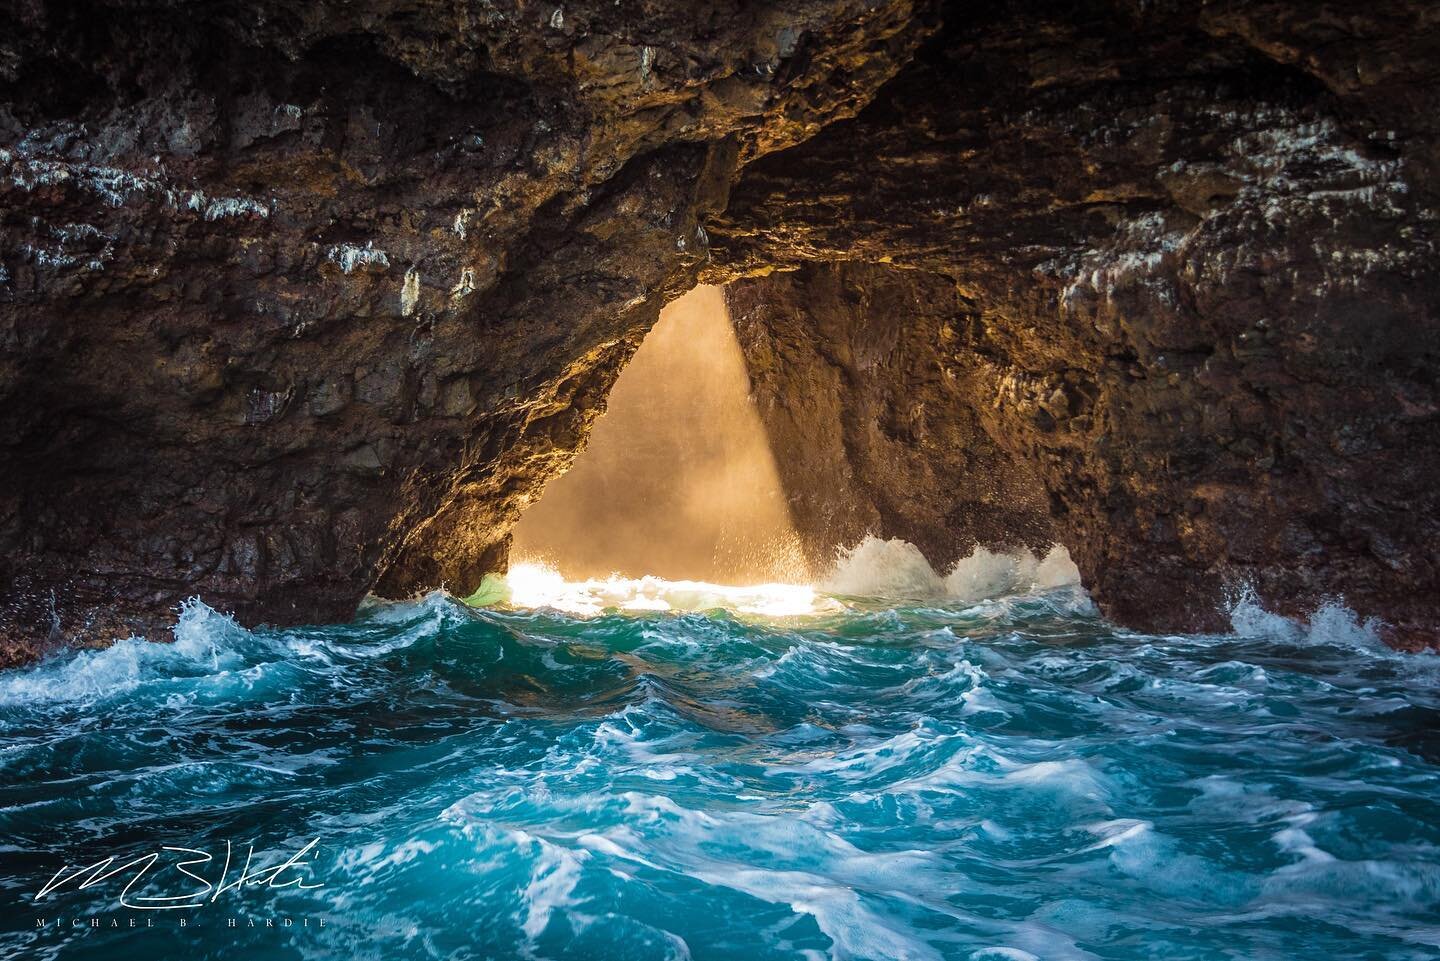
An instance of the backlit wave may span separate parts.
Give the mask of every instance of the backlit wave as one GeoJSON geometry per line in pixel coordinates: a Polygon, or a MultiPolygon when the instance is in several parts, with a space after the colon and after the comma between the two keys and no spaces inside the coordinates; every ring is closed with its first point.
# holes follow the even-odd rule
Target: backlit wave
{"type": "MultiPolygon", "coordinates": [[[[552,607],[467,606],[439,590],[411,601],[368,603],[354,623],[251,630],[195,601],[183,608],[172,645],[127,641],[101,651],[68,652],[0,676],[0,882],[15,909],[0,913],[0,958],[127,961],[214,958],[493,958],[940,961],[1364,958],[1404,961],[1437,956],[1435,905],[1440,894],[1440,694],[1434,658],[1356,649],[1367,633],[1349,612],[1327,605],[1302,626],[1249,607],[1229,635],[1155,636],[1117,629],[1072,603],[1073,585],[976,601],[877,602],[795,585],[738,589],[650,579],[582,586],[517,569],[510,598],[552,607]],[[267,864],[317,840],[309,888],[245,885],[194,911],[176,934],[126,926],[121,877],[29,901],[56,869],[114,856],[121,865],[169,846],[217,854],[254,843],[267,864]],[[838,613],[779,619],[725,613],[576,616],[554,603],[770,609],[778,597],[801,609],[843,603],[838,613]],[[89,916],[120,918],[115,929],[70,926],[89,916]],[[311,918],[305,930],[263,926],[271,918],[311,918]]],[[[1045,578],[983,555],[967,569],[1024,588],[1045,578]]],[[[158,865],[150,894],[175,893],[185,876],[158,865]]],[[[946,592],[954,574],[890,587],[946,592]]],[[[871,544],[871,559],[900,549],[871,544]]],[[[217,864],[193,868],[218,881],[217,864]]]]}
{"type": "Polygon", "coordinates": [[[653,612],[723,610],[768,617],[785,617],[833,613],[846,609],[838,597],[920,601],[976,602],[999,597],[1027,594],[1080,585],[1078,572],[1064,547],[1056,544],[1042,559],[1025,549],[1014,553],[994,552],[980,546],[943,576],[934,570],[915,546],[902,540],[867,537],[855,547],[839,552],[833,570],[818,584],[771,583],[737,586],[694,580],[669,580],[654,576],[635,578],[620,576],[569,580],[551,564],[522,558],[503,576],[489,576],[467,602],[477,606],[507,605],[519,608],[546,608],[589,617],[611,610],[653,612]]]}
{"type": "Polygon", "coordinates": [[[656,577],[628,578],[618,576],[569,582],[555,569],[539,563],[523,562],[513,564],[505,577],[490,577],[467,602],[483,606],[500,603],[523,608],[547,608],[583,616],[597,615],[609,610],[642,611],[701,611],[721,609],[768,617],[783,617],[842,611],[843,605],[808,585],[773,583],[745,586],[734,586],[687,580],[671,581],[656,577]]]}

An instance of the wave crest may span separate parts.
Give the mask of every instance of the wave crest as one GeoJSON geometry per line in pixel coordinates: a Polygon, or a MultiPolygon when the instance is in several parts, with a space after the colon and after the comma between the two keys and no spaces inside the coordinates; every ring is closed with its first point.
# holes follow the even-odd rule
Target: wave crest
{"type": "Polygon", "coordinates": [[[124,638],[103,649],[61,653],[29,667],[0,675],[0,704],[29,705],[58,702],[99,700],[133,691],[147,681],[222,672],[249,663],[243,652],[257,639],[233,619],[192,597],[181,604],[171,643],[155,643],[139,637],[124,638]]]}
{"type": "Polygon", "coordinates": [[[1289,642],[1349,648],[1384,655],[1396,653],[1380,638],[1381,622],[1374,617],[1362,619],[1340,599],[1324,600],[1304,622],[1267,611],[1251,588],[1246,587],[1233,601],[1229,613],[1233,632],[1243,637],[1281,639],[1289,642]]]}
{"type": "Polygon", "coordinates": [[[944,577],[938,574],[914,545],[900,539],[883,539],[868,535],[856,546],[840,551],[835,568],[822,586],[826,591],[842,595],[913,599],[939,599],[972,602],[1008,595],[1050,590],[1080,584],[1080,575],[1066,547],[1055,543],[1041,559],[1026,548],[1012,553],[993,551],[978,545],[968,557],[960,559],[944,577]]]}

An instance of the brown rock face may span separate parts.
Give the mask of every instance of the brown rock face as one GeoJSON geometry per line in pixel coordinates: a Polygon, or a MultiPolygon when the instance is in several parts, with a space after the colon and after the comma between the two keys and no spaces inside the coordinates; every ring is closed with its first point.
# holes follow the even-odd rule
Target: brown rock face
{"type": "Polygon", "coordinates": [[[159,630],[190,593],[256,622],[344,619],[368,590],[394,596],[443,584],[464,590],[505,559],[508,531],[525,503],[575,455],[618,372],[666,302],[701,278],[726,283],[793,497],[822,526],[908,537],[940,561],[979,542],[1064,540],[1103,609],[1121,622],[1162,629],[1214,626],[1225,588],[1246,579],[1275,610],[1300,613],[1328,594],[1389,622],[1396,641],[1432,644],[1440,620],[1436,493],[1440,283],[1436,280],[1438,15],[1420,0],[950,4],[793,0],[686,8],[637,0],[316,2],[117,0],[87,5],[29,0],[0,11],[0,627],[13,659],[49,643],[159,630]],[[834,469],[844,495],[824,499],[808,476],[834,469]]]}
{"type": "MultiPolygon", "coordinates": [[[[1056,525],[1102,610],[1120,622],[1158,630],[1220,627],[1225,593],[1248,583],[1271,609],[1300,615],[1331,596],[1388,622],[1390,639],[1410,646],[1436,643],[1440,578],[1432,547],[1440,527],[1436,488],[1440,280],[1436,271],[1436,126],[1420,102],[1435,91],[1419,64],[1440,38],[1432,9],[1413,4],[1215,5],[1077,9],[1037,3],[996,6],[956,19],[857,117],[746,168],[710,237],[717,261],[766,269],[829,259],[891,264],[890,281],[870,271],[870,299],[908,298],[916,269],[950,278],[950,323],[917,314],[959,387],[949,396],[970,409],[997,448],[1041,477],[1056,525]]],[[[818,341],[853,308],[834,304],[813,270],[758,280],[746,300],[809,304],[818,341]]],[[[847,429],[842,444],[862,445],[871,424],[847,429]]],[[[928,418],[955,418],[927,405],[928,418]]]]}
{"type": "Polygon", "coordinates": [[[394,597],[445,583],[462,590],[504,563],[508,529],[524,504],[578,449],[614,378],[666,301],[690,286],[708,254],[702,222],[722,205],[736,166],[860,109],[929,30],[906,0],[712,5],[702,14],[651,3],[277,2],[23,3],[0,12],[0,548],[1,631],[21,659],[49,641],[162,631],[178,601],[193,593],[252,622],[346,619],[369,589],[394,597]]]}
{"type": "Polygon", "coordinates": [[[796,272],[733,283],[726,291],[730,311],[748,361],[752,394],[768,434],[811,569],[824,572],[834,563],[837,546],[852,546],[870,532],[915,543],[937,568],[946,568],[976,545],[1045,548],[1056,540],[1044,487],[1031,465],[998,447],[982,425],[979,407],[989,403],[990,382],[954,360],[966,327],[977,320],[949,278],[917,270],[901,271],[860,263],[813,264],[796,272]]]}

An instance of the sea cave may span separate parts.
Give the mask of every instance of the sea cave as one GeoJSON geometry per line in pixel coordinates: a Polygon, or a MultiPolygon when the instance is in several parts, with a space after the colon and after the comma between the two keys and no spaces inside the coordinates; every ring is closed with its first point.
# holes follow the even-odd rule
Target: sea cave
{"type": "MultiPolygon", "coordinates": [[[[117,811],[166,828],[166,845],[319,837],[333,885],[269,897],[264,910],[308,922],[281,935],[200,933],[202,956],[267,956],[971,958],[1421,956],[1434,946],[1437,703],[1427,673],[1440,641],[1440,118],[1440,9],[1418,0],[994,0],[730,0],[701,6],[645,0],[23,0],[0,8],[0,734],[16,784],[0,788],[1,889],[19,891],[93,842],[140,856],[117,811]],[[261,706],[273,722],[221,720],[219,704],[261,706]],[[61,806],[77,777],[106,814],[61,806]],[[25,810],[76,835],[52,846],[25,810]],[[346,839],[363,822],[380,848],[346,839]]],[[[26,905],[24,926],[0,918],[0,944],[67,959],[88,946],[26,905]]],[[[141,934],[115,934],[114,957],[157,957],[141,934]]]]}

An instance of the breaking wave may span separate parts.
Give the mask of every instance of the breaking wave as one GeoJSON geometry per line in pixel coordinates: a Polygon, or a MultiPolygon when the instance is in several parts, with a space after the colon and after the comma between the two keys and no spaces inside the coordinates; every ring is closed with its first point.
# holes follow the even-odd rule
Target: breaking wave
{"type": "Polygon", "coordinates": [[[181,611],[170,646],[131,640],[0,675],[0,883],[14,909],[0,914],[0,955],[37,958],[360,957],[871,959],[1067,959],[1364,957],[1410,961],[1440,952],[1440,696],[1428,658],[1372,650],[1373,629],[1331,604],[1300,625],[1237,603],[1234,634],[1156,637],[1110,627],[1086,604],[1067,556],[975,553],[941,577],[904,543],[870,540],[847,553],[823,586],[761,585],[742,588],[641,578],[570,583],[541,567],[492,581],[469,605],[439,591],[406,603],[371,603],[352,624],[251,632],[195,601],[181,611]],[[249,887],[191,912],[185,933],[35,927],[35,917],[111,917],[119,887],[108,882],[32,900],[60,866],[136,856],[166,844],[223,851],[226,840],[289,852],[318,837],[312,889],[249,887]],[[311,918],[307,930],[265,929],[265,917],[311,918]],[[225,926],[229,916],[262,919],[259,928],[225,926]]]}
{"type": "Polygon", "coordinates": [[[973,602],[1001,596],[1080,586],[1080,575],[1064,545],[1054,545],[1041,559],[1025,548],[1012,553],[994,552],[978,545],[969,556],[958,561],[945,577],[937,573],[914,545],[899,539],[882,539],[869,535],[856,546],[840,552],[835,569],[822,584],[827,591],[837,594],[909,600],[920,599],[941,599],[973,602]]]}
{"type": "Polygon", "coordinates": [[[1014,553],[995,552],[977,546],[971,555],[958,561],[946,576],[938,575],[915,546],[900,539],[884,540],[869,535],[856,546],[838,553],[834,570],[817,584],[771,583],[735,586],[693,581],[672,581],[656,577],[630,578],[618,575],[573,581],[545,562],[522,560],[512,565],[507,575],[491,575],[467,601],[482,606],[499,602],[522,608],[548,608],[591,617],[607,611],[701,611],[723,609],[745,614],[775,617],[826,614],[845,610],[841,597],[886,601],[917,601],[970,602],[1081,586],[1078,571],[1064,546],[1054,545],[1042,559],[1024,548],[1014,553]]]}
{"type": "Polygon", "coordinates": [[[1374,655],[1389,656],[1396,654],[1380,638],[1380,622],[1373,618],[1361,619],[1339,599],[1323,601],[1304,622],[1266,611],[1252,591],[1241,591],[1230,608],[1231,625],[1236,634],[1249,637],[1282,639],[1288,641],[1345,646],[1374,655]]]}

